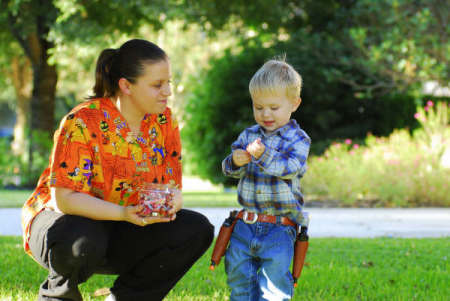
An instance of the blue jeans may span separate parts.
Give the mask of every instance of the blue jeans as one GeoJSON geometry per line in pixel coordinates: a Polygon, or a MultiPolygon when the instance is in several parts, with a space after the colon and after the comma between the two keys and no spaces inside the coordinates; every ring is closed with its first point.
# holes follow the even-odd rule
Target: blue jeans
{"type": "Polygon", "coordinates": [[[227,282],[231,290],[230,301],[283,300],[289,300],[293,294],[293,279],[289,268],[292,261],[296,236],[296,229],[292,226],[259,222],[252,224],[247,224],[242,220],[238,220],[234,228],[225,257],[225,267],[227,275],[227,282]]]}

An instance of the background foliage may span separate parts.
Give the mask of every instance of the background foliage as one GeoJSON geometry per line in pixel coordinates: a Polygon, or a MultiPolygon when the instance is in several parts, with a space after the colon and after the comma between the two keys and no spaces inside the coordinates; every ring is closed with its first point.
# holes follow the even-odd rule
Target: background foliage
{"type": "Polygon", "coordinates": [[[303,104],[294,116],[313,139],[312,154],[322,155],[332,142],[348,139],[363,145],[369,133],[374,136],[389,136],[394,129],[403,129],[410,133],[421,125],[413,116],[416,108],[429,98],[424,92],[424,86],[431,83],[435,87],[448,88],[450,47],[449,40],[450,3],[443,0],[360,0],[302,0],[257,0],[250,3],[234,0],[227,1],[211,0],[130,1],[32,0],[2,0],[0,14],[0,67],[0,101],[7,102],[17,113],[16,132],[11,153],[6,142],[2,144],[6,166],[0,169],[4,186],[19,174],[17,185],[34,185],[40,172],[46,164],[51,143],[49,139],[61,116],[88,94],[93,82],[93,66],[98,53],[105,47],[117,47],[131,37],[145,38],[156,42],[168,52],[173,66],[175,110],[184,128],[185,171],[218,183],[233,184],[221,175],[220,162],[229,151],[229,145],[246,126],[253,124],[247,83],[254,72],[267,60],[276,55],[286,54],[288,60],[304,77],[303,104]]]}

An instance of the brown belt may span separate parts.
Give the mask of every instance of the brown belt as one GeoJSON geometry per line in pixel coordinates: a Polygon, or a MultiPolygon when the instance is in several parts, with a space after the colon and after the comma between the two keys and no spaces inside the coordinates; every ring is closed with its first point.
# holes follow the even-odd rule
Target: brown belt
{"type": "MultiPolygon", "coordinates": [[[[236,218],[242,219],[245,223],[252,224],[258,221],[259,222],[264,222],[268,223],[277,224],[277,216],[271,215],[259,214],[251,212],[245,211],[244,210],[239,212],[236,218]]],[[[287,217],[278,217],[279,220],[281,224],[295,227],[298,225],[287,217]]]]}

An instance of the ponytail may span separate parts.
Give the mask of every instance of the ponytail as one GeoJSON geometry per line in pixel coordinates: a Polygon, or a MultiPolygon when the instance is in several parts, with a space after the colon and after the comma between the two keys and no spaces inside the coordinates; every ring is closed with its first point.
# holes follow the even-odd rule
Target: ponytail
{"type": "Polygon", "coordinates": [[[156,45],[148,41],[139,39],[134,39],[126,42],[120,48],[116,49],[109,48],[102,51],[97,60],[95,75],[95,84],[93,88],[93,95],[87,98],[90,99],[115,96],[119,89],[118,82],[120,78],[126,78],[130,83],[135,83],[136,79],[144,72],[144,63],[153,63],[168,59],[166,53],[156,45]]]}
{"type": "Polygon", "coordinates": [[[113,91],[114,89],[113,87],[114,85],[110,77],[110,73],[114,57],[117,53],[117,49],[108,48],[103,50],[99,56],[97,60],[95,74],[95,84],[93,88],[94,95],[90,96],[89,99],[108,97],[114,95],[113,91]]]}

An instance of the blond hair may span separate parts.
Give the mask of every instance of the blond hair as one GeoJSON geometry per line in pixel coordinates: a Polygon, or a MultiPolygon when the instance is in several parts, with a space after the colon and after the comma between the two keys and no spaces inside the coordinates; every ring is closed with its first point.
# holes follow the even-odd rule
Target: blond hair
{"type": "Polygon", "coordinates": [[[249,86],[249,90],[252,98],[264,95],[276,95],[282,93],[286,95],[288,99],[295,101],[299,98],[302,86],[302,79],[299,73],[290,65],[286,63],[285,58],[275,58],[268,61],[255,73],[250,82],[249,86]]]}

